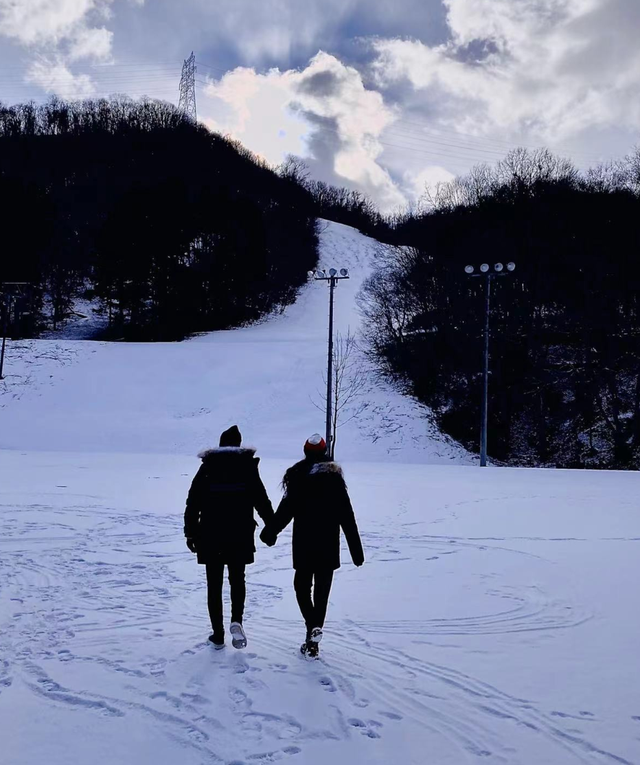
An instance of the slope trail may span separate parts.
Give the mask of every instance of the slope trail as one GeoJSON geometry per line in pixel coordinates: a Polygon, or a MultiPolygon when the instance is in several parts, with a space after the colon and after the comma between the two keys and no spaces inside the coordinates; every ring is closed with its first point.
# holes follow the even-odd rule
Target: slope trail
{"type": "MultiPolygon", "coordinates": [[[[310,433],[323,431],[328,318],[328,291],[326,283],[311,281],[300,290],[297,301],[282,312],[254,326],[202,335],[181,343],[107,343],[56,339],[10,344],[6,380],[0,387],[0,448],[106,452],[193,454],[214,441],[222,428],[237,422],[246,438],[271,456],[288,459],[310,433]]],[[[358,363],[366,386],[353,405],[361,414],[347,423],[354,411],[347,411],[338,435],[340,459],[365,461],[395,459],[402,462],[465,463],[470,459],[462,449],[437,431],[430,411],[378,379],[375,369],[361,356],[358,363]]],[[[341,282],[335,294],[335,334],[358,333],[361,322],[355,298],[375,266],[376,251],[383,245],[342,224],[320,221],[320,268],[349,268],[350,278],[341,282]]]]}

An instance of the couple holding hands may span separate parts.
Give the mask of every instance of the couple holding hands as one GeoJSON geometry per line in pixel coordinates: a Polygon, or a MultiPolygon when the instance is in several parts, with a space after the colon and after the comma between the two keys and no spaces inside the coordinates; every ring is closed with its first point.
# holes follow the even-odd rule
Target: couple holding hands
{"type": "Polygon", "coordinates": [[[269,546],[275,545],[278,536],[293,519],[293,551],[294,585],[297,601],[306,626],[306,637],[300,649],[304,656],[318,658],[334,571],[340,567],[340,530],[344,532],[354,564],[360,567],[364,562],[364,555],[356,521],[341,468],[327,454],[326,442],[317,434],[304,443],[304,458],[286,471],[282,483],[284,495],[275,513],[259,474],[259,462],[254,449],[241,447],[242,437],[236,425],[221,434],[219,447],[201,452],[202,464],[192,483],[187,500],[184,521],[184,531],[188,548],[197,555],[198,562],[206,567],[209,613],[213,631],[209,639],[217,650],[225,647],[222,592],[225,565],[228,570],[232,609],[230,631],[234,648],[244,648],[248,644],[243,621],[246,592],[245,567],[254,562],[255,509],[265,525],[259,538],[269,546]]]}

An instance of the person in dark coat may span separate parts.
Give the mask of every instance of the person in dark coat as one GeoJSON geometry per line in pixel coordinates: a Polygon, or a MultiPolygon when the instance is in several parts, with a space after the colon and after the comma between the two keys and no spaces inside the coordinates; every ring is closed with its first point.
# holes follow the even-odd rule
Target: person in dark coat
{"type": "Polygon", "coordinates": [[[255,545],[254,535],[257,524],[254,518],[254,508],[265,524],[272,520],[274,511],[258,471],[259,458],[255,457],[255,449],[241,447],[242,437],[236,425],[221,434],[219,448],[207,449],[199,455],[202,464],[192,483],[187,499],[184,520],[184,531],[187,545],[197,556],[198,563],[206,566],[208,593],[208,607],[213,633],[209,638],[216,648],[224,648],[224,635],[222,590],[225,564],[227,566],[231,593],[232,612],[230,630],[234,647],[243,649],[247,643],[243,625],[244,606],[246,597],[245,566],[254,562],[255,545]]]}
{"type": "Polygon", "coordinates": [[[341,468],[326,456],[326,444],[323,438],[316,434],[307,441],[304,447],[305,458],[287,470],[283,480],[284,496],[273,519],[262,529],[261,540],[270,546],[274,545],[280,532],[293,520],[293,566],[295,570],[294,586],[299,607],[306,624],[306,639],[301,648],[302,653],[315,659],[318,655],[334,573],[340,566],[340,529],[344,531],[354,565],[361,566],[364,562],[364,554],[356,521],[341,468]]]}

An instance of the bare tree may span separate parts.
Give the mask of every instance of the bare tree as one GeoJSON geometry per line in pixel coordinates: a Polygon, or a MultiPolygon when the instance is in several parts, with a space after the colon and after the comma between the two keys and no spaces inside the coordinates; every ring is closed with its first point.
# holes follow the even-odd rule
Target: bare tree
{"type": "MultiPolygon", "coordinates": [[[[338,429],[361,415],[368,407],[370,403],[360,400],[368,388],[368,376],[363,357],[358,347],[355,335],[349,329],[346,335],[337,334],[333,352],[332,419],[332,438],[330,448],[330,457],[334,458],[337,439],[338,429]]],[[[326,400],[321,404],[313,402],[315,407],[326,414],[326,400]]]]}

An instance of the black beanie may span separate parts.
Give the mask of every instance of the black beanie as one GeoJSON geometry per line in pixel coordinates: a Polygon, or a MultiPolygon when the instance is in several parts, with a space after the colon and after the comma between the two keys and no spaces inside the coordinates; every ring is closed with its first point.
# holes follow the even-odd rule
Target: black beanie
{"type": "Polygon", "coordinates": [[[222,433],[220,437],[220,447],[239,447],[242,441],[242,437],[238,427],[235,425],[222,433]]]}

